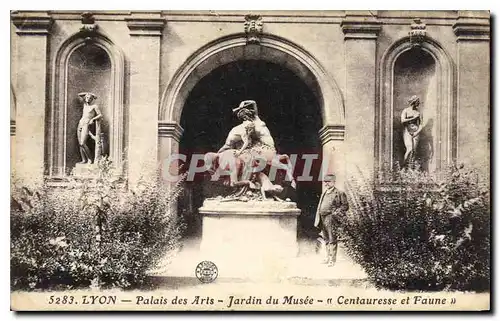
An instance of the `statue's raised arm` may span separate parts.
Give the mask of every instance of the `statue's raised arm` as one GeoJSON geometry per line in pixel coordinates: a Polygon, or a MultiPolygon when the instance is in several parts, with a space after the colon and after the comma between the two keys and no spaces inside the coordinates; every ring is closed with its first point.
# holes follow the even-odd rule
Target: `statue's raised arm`
{"type": "Polygon", "coordinates": [[[254,117],[258,117],[258,111],[256,102],[253,100],[243,100],[238,107],[233,109],[233,113],[237,114],[240,110],[247,109],[251,111],[254,117]]]}

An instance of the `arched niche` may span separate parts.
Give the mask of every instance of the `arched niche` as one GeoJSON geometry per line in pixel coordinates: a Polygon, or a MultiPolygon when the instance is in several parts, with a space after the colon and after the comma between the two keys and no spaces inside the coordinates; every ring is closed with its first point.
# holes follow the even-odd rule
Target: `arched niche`
{"type": "Polygon", "coordinates": [[[427,36],[424,41],[418,44],[411,43],[409,38],[404,38],[392,45],[382,57],[380,82],[381,86],[380,107],[377,114],[378,136],[377,160],[381,178],[388,178],[386,174],[403,166],[403,157],[405,149],[403,141],[403,127],[401,123],[401,111],[408,106],[407,101],[411,96],[415,95],[419,97],[421,102],[420,109],[423,127],[416,152],[416,161],[422,170],[428,172],[436,171],[453,162],[456,156],[456,107],[454,98],[455,88],[455,69],[452,59],[438,43],[427,36]]]}
{"type": "Polygon", "coordinates": [[[82,103],[78,98],[78,92],[93,92],[98,98],[94,103],[98,104],[103,114],[101,124],[104,134],[104,154],[108,156],[118,168],[123,165],[124,141],[124,57],[121,51],[106,37],[96,33],[90,38],[77,34],[66,41],[57,52],[53,75],[53,91],[48,128],[49,143],[48,156],[48,174],[52,177],[62,177],[68,175],[80,159],[76,131],[82,112],[82,103]]]}

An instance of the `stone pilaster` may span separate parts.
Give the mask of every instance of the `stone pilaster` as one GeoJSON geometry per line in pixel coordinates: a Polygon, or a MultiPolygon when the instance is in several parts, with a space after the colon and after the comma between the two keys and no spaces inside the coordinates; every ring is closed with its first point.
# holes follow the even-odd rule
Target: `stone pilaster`
{"type": "Polygon", "coordinates": [[[165,178],[164,171],[169,170],[172,175],[176,175],[178,168],[175,166],[170,166],[169,161],[170,156],[178,153],[179,149],[179,142],[181,137],[183,133],[183,129],[180,125],[175,122],[169,121],[158,121],[158,145],[158,159],[161,165],[162,177],[165,178]]]}
{"type": "MultiPolygon", "coordinates": [[[[12,37],[18,37],[18,50],[12,57],[21,63],[16,63],[17,69],[12,71],[17,78],[16,107],[15,126],[15,151],[13,167],[16,177],[26,184],[42,182],[44,177],[45,131],[45,116],[47,100],[47,61],[48,37],[53,21],[45,12],[38,12],[34,14],[13,14],[11,18],[16,28],[16,34],[12,37]]],[[[13,128],[11,123],[11,133],[13,128]]]]}
{"type": "Polygon", "coordinates": [[[165,22],[158,14],[135,14],[125,20],[130,31],[129,55],[130,63],[130,89],[128,163],[128,172],[129,182],[132,186],[142,177],[151,177],[158,168],[157,152],[158,148],[157,133],[158,110],[160,95],[159,91],[160,53],[161,37],[165,22]]]}
{"type": "MultiPolygon", "coordinates": [[[[170,121],[158,121],[158,159],[160,166],[160,173],[162,181],[167,190],[172,195],[178,195],[178,192],[175,190],[177,185],[182,183],[179,176],[177,176],[179,172],[179,168],[178,166],[180,162],[176,159],[170,158],[178,156],[179,150],[179,142],[183,132],[183,128],[178,123],[170,121]]],[[[177,210],[177,198],[172,198],[169,213],[176,216],[177,210]]]]}
{"type": "Polygon", "coordinates": [[[484,174],[489,175],[489,141],[490,107],[490,28],[488,12],[459,12],[459,17],[453,27],[457,40],[457,62],[458,78],[457,91],[458,117],[457,121],[458,129],[458,161],[484,170],[484,174]],[[474,119],[474,124],[484,124],[474,126],[470,124],[470,119],[474,119]]]}
{"type": "Polygon", "coordinates": [[[346,76],[345,108],[346,112],[346,164],[350,166],[359,167],[367,177],[373,176],[375,142],[374,138],[376,91],[376,39],[381,28],[380,24],[371,13],[356,12],[354,16],[348,13],[340,25],[344,34],[345,48],[346,76]]]}
{"type": "Polygon", "coordinates": [[[331,174],[335,174],[336,176],[337,187],[344,190],[345,174],[345,152],[344,148],[345,126],[341,125],[326,125],[319,130],[319,135],[322,145],[323,158],[322,171],[322,175],[331,174]]]}

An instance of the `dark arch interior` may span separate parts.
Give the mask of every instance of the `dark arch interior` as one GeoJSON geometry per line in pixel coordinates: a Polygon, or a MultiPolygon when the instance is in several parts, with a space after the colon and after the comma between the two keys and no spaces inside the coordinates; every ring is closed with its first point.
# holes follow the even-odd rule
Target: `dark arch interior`
{"type": "MultiPolygon", "coordinates": [[[[277,64],[256,60],[245,60],[230,63],[217,68],[199,81],[186,100],[181,119],[181,125],[184,129],[179,148],[181,153],[188,155],[218,150],[223,145],[229,131],[239,123],[232,111],[242,100],[251,99],[257,101],[259,116],[268,126],[274,139],[278,152],[282,154],[299,154],[295,173],[299,176],[302,171],[300,159],[302,154],[321,154],[321,143],[318,137],[318,132],[322,125],[320,106],[313,92],[300,78],[291,71],[277,64]]],[[[299,223],[299,235],[314,235],[313,221],[316,207],[321,191],[321,183],[315,180],[311,182],[299,182],[296,191],[288,187],[285,192],[286,196],[297,202],[302,211],[299,223]]],[[[179,210],[188,222],[188,231],[195,235],[199,235],[201,220],[197,211],[205,198],[210,196],[212,189],[207,187],[207,183],[196,181],[187,183],[187,187],[179,203],[179,210]]],[[[319,161],[313,164],[312,175],[316,178],[319,171],[319,161]]]]}

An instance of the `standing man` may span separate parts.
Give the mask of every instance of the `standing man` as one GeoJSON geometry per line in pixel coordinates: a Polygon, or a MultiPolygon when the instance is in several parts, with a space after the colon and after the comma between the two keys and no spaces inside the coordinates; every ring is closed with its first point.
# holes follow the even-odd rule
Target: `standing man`
{"type": "Polygon", "coordinates": [[[335,175],[329,174],[324,177],[325,185],[325,189],[321,196],[316,213],[314,226],[320,228],[325,241],[326,253],[326,259],[322,262],[330,266],[335,266],[338,242],[338,228],[340,224],[340,220],[345,214],[349,207],[347,200],[346,194],[335,187],[335,175]]]}

